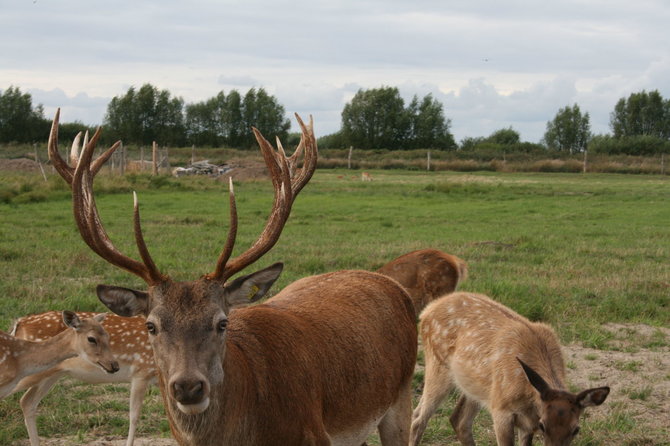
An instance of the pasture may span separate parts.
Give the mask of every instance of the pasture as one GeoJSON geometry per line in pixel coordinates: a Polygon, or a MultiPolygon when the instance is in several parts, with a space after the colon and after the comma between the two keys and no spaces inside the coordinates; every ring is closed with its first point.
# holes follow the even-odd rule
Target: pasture
{"type": "MultiPolygon", "coordinates": [[[[600,174],[470,173],[371,170],[373,181],[361,183],[359,171],[319,170],[297,199],[278,244],[250,270],[281,260],[286,267],[271,294],[300,277],[341,269],[374,269],[410,250],[432,247],[457,255],[469,264],[469,277],[459,289],[487,294],[529,318],[553,324],[566,349],[569,382],[613,386],[611,398],[601,407],[589,411],[576,445],[628,444],[633,445],[669,444],[670,365],[667,360],[670,343],[670,188],[668,177],[600,174]]],[[[81,240],[73,222],[69,192],[60,178],[52,175],[45,183],[40,176],[1,172],[0,181],[0,329],[9,330],[14,317],[55,309],[104,311],[93,291],[99,282],[142,289],[141,280],[100,260],[81,240]]],[[[132,190],[138,191],[145,239],[159,268],[179,280],[193,279],[212,270],[227,235],[228,215],[227,183],[207,178],[151,177],[147,175],[109,176],[102,173],[96,181],[98,208],[109,235],[121,252],[137,257],[132,231],[132,190]]],[[[127,386],[90,386],[69,382],[56,387],[42,402],[38,424],[42,439],[62,434],[76,443],[104,437],[123,438],[127,430],[127,386]]],[[[236,254],[252,244],[265,222],[272,200],[271,184],[266,180],[236,183],[239,224],[236,254]]],[[[0,402],[0,445],[16,444],[26,438],[17,394],[0,402]]],[[[170,436],[156,387],[148,394],[137,434],[140,438],[170,436]]],[[[445,404],[428,426],[423,445],[458,444],[448,421],[454,399],[445,404]]],[[[489,416],[482,412],[475,423],[480,444],[494,444],[489,416]]],[[[422,370],[418,366],[415,382],[418,397],[422,383],[422,370]]]]}

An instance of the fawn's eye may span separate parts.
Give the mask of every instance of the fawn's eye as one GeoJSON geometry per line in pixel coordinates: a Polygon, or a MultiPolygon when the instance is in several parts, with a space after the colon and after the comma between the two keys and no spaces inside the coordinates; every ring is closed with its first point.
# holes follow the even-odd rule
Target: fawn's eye
{"type": "Polygon", "coordinates": [[[149,334],[154,335],[156,334],[156,327],[154,323],[150,322],[146,322],[146,327],[149,333],[149,334]]]}
{"type": "Polygon", "coordinates": [[[541,420],[539,423],[539,429],[543,432],[545,432],[545,426],[543,422],[541,420]]]}
{"type": "Polygon", "coordinates": [[[94,337],[89,336],[87,339],[88,342],[93,345],[97,345],[97,339],[94,337]]]}
{"type": "Polygon", "coordinates": [[[220,333],[221,332],[225,331],[227,327],[228,321],[227,319],[221,319],[217,324],[217,329],[220,333]]]}

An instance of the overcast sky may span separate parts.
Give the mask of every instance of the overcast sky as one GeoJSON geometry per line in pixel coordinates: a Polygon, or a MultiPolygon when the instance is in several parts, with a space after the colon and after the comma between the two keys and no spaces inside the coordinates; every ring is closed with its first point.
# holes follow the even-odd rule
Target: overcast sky
{"type": "Polygon", "coordinates": [[[32,95],[34,104],[43,104],[48,118],[61,106],[63,121],[100,124],[111,97],[125,94],[129,87],[149,83],[183,98],[186,103],[197,102],[236,88],[242,94],[252,87],[262,87],[277,97],[288,113],[314,114],[317,136],[339,131],[341,110],[359,89],[396,86],[407,103],[415,93],[422,97],[429,93],[442,102],[457,142],[467,136],[486,136],[498,129],[512,126],[524,140],[538,142],[559,108],[576,103],[590,115],[593,133],[609,133],[609,115],[618,99],[638,91],[658,89],[665,98],[670,98],[670,3],[666,0],[511,1],[445,0],[347,0],[185,1],[163,0],[0,0],[0,90],[15,86],[32,95]]]}

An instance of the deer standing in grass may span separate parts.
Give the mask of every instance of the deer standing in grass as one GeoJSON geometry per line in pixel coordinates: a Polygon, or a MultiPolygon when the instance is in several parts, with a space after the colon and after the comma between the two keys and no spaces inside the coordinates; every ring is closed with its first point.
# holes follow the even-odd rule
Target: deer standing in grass
{"type": "MultiPolygon", "coordinates": [[[[133,446],[135,433],[144,397],[147,387],[157,381],[153,352],[148,341],[144,317],[125,318],[110,313],[101,324],[109,336],[109,346],[118,363],[118,373],[110,374],[81,357],[70,358],[49,369],[23,379],[17,385],[15,391],[28,389],[21,399],[21,407],[32,446],[39,446],[36,419],[37,406],[61,377],[68,376],[93,384],[130,382],[130,404],[129,429],[126,446],[133,446]]],[[[34,341],[45,341],[58,335],[67,329],[57,311],[50,312],[22,317],[15,323],[13,333],[17,338],[34,341]]],[[[99,313],[77,312],[78,318],[100,318],[99,313]]]]}
{"type": "Polygon", "coordinates": [[[228,279],[262,257],[275,244],[287,220],[295,197],[310,179],[316,167],[317,148],[311,121],[308,127],[297,117],[302,130],[301,142],[292,157],[286,157],[280,143],[277,151],[254,129],[275,189],[272,211],[263,231],[251,248],[231,259],[237,226],[235,202],[231,181],[230,194],[231,221],[227,240],[214,271],[192,282],[176,282],[159,271],[148,252],[140,227],[139,207],[135,199],[134,226],[141,262],[125,256],[115,248],[101,224],[92,193],[93,177],[118,144],[91,161],[99,130],[86,145],[75,169],[69,166],[57,152],[58,117],[56,113],[49,141],[50,158],[60,175],[71,185],[75,220],[84,241],[105,260],[142,278],[148,285],[148,292],[99,285],[98,294],[101,301],[120,316],[144,315],[158,370],[159,382],[172,432],[180,445],[360,445],[376,427],[383,445],[407,445],[411,412],[411,380],[416,359],[417,339],[414,308],[405,290],[395,281],[380,274],[362,271],[343,271],[305,278],[293,283],[263,304],[242,308],[263,296],[281,273],[282,265],[278,263],[252,274],[228,279]],[[300,152],[305,152],[303,169],[296,169],[300,152]]]}
{"type": "Polygon", "coordinates": [[[104,315],[89,319],[81,319],[74,313],[70,311],[64,311],[61,315],[63,321],[70,329],[65,330],[60,334],[44,342],[37,342],[18,339],[0,330],[0,399],[14,392],[17,384],[24,378],[30,375],[44,371],[69,358],[79,356],[94,366],[100,367],[109,373],[115,373],[119,369],[118,364],[110,350],[108,335],[99,323],[104,319],[104,315]]]}
{"type": "Polygon", "coordinates": [[[413,414],[411,445],[415,446],[419,443],[429,419],[454,385],[462,393],[450,420],[461,444],[473,446],[472,423],[481,406],[485,406],[491,413],[498,446],[514,446],[515,429],[519,430],[520,445],[531,446],[534,432],[543,431],[544,446],[567,446],[579,432],[579,418],[585,407],[603,404],[609,392],[609,387],[593,388],[574,394],[565,390],[565,369],[559,341],[553,330],[547,325],[530,321],[484,295],[458,292],[443,297],[429,304],[422,313],[420,319],[420,331],[425,353],[425,382],[422,396],[413,414]]]}
{"type": "Polygon", "coordinates": [[[436,249],[422,249],[407,253],[389,262],[376,271],[392,278],[399,282],[406,290],[412,299],[417,316],[428,303],[444,295],[455,291],[459,283],[467,278],[467,266],[466,262],[455,256],[436,249]]]}

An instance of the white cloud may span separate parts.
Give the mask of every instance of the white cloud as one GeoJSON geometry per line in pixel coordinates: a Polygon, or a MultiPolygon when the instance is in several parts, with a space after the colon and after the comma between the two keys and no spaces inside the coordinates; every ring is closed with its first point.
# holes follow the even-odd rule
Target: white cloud
{"type": "Polygon", "coordinates": [[[262,87],[275,96],[291,113],[314,114],[317,134],[329,134],[339,129],[341,109],[359,88],[398,86],[404,98],[431,93],[442,102],[457,140],[467,136],[485,136],[498,129],[511,126],[521,132],[524,140],[540,140],[547,123],[561,107],[575,103],[590,114],[594,132],[608,132],[609,113],[618,99],[636,91],[658,89],[665,98],[670,97],[670,62],[666,46],[670,9],[663,0],[646,0],[634,3],[622,0],[581,2],[564,0],[534,5],[524,1],[421,0],[415,3],[397,0],[345,0],[338,2],[197,0],[190,2],[148,0],[140,2],[124,0],[114,2],[63,0],[57,2],[0,0],[0,89],[13,85],[31,93],[36,103],[43,103],[49,116],[57,106],[63,107],[63,120],[101,123],[109,99],[148,82],[190,102],[205,100],[221,91],[262,87]]]}

